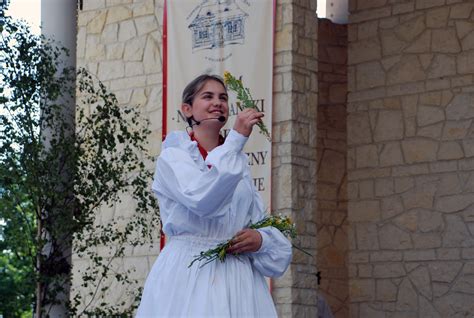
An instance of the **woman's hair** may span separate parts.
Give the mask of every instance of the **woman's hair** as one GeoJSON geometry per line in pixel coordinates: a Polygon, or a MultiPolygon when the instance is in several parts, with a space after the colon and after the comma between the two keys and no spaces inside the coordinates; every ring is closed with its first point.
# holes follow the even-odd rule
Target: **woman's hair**
{"type": "Polygon", "coordinates": [[[203,74],[199,76],[198,76],[185,87],[182,94],[182,103],[192,105],[194,99],[196,95],[202,88],[205,84],[207,82],[211,80],[219,82],[223,86],[225,90],[227,90],[224,81],[220,76],[216,75],[203,74]]]}

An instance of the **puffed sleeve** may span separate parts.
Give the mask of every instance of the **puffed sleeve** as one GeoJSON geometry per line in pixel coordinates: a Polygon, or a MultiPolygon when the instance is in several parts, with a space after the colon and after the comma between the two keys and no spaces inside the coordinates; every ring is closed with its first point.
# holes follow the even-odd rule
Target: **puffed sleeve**
{"type": "Polygon", "coordinates": [[[203,217],[214,217],[222,212],[222,207],[230,202],[235,189],[242,177],[247,165],[247,157],[242,151],[244,145],[248,138],[231,129],[223,145],[217,147],[208,153],[205,163],[212,168],[200,169],[187,150],[179,147],[168,147],[163,150],[157,161],[157,166],[152,187],[153,191],[158,195],[162,195],[183,205],[193,213],[203,217]]]}
{"type": "MultiPolygon", "coordinates": [[[[279,277],[283,275],[287,269],[292,259],[292,246],[289,240],[277,229],[273,227],[265,227],[258,230],[262,237],[262,244],[259,250],[249,254],[253,260],[254,267],[263,275],[269,277],[279,277]]],[[[255,189],[254,196],[254,203],[260,220],[265,216],[263,203],[261,197],[255,189]]]]}

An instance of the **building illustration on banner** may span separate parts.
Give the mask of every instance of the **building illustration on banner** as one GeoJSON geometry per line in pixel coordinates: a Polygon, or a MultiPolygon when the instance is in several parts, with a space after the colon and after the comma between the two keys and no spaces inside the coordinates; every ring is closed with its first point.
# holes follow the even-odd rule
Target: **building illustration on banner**
{"type": "Polygon", "coordinates": [[[194,18],[188,27],[192,33],[192,47],[193,51],[207,49],[213,49],[225,47],[226,45],[239,44],[243,44],[245,40],[245,20],[249,15],[239,7],[235,0],[203,0],[201,4],[192,11],[198,11],[194,18]]]}

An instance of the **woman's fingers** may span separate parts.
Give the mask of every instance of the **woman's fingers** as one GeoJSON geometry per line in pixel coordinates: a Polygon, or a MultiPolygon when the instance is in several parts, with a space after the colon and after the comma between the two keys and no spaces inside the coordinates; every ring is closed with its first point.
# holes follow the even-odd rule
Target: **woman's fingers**
{"type": "Polygon", "coordinates": [[[243,135],[248,137],[252,131],[253,126],[261,120],[261,119],[264,115],[265,114],[254,109],[251,109],[247,108],[240,112],[237,116],[234,126],[234,130],[235,130],[243,135]]]}
{"type": "Polygon", "coordinates": [[[244,229],[246,230],[239,231],[236,235],[231,241],[231,245],[227,251],[231,253],[237,254],[247,252],[254,252],[261,248],[260,247],[262,242],[262,238],[260,233],[256,230],[250,229],[244,229]]]}

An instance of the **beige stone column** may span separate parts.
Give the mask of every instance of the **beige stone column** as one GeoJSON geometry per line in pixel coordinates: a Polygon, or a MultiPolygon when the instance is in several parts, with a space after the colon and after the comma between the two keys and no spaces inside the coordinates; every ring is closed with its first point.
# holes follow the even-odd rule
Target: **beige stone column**
{"type": "Polygon", "coordinates": [[[274,85],[273,125],[272,198],[272,209],[277,212],[287,213],[292,216],[297,225],[301,246],[313,254],[312,258],[295,250],[292,265],[283,278],[274,281],[273,292],[280,317],[316,317],[317,286],[316,271],[316,224],[315,220],[316,202],[316,137],[317,93],[318,89],[317,78],[317,32],[316,1],[292,0],[294,1],[278,0],[276,14],[274,85]]]}

